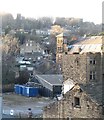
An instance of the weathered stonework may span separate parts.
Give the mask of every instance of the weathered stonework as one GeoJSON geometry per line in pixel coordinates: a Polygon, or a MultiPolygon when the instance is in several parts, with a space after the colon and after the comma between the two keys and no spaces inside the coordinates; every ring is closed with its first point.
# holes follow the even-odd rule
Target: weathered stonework
{"type": "Polygon", "coordinates": [[[64,95],[63,99],[54,103],[48,106],[50,107],[48,110],[47,106],[44,110],[43,118],[92,118],[104,118],[104,111],[102,110],[104,101],[103,96],[103,92],[104,68],[104,55],[101,55],[101,53],[95,53],[75,54],[68,54],[63,53],[62,60],[63,58],[62,65],[63,64],[62,68],[63,72],[64,80],[65,81],[69,78],[74,81],[75,84],[76,82],[76,85],[64,95]],[[91,79],[90,76],[90,72],[93,71],[95,72],[95,79],[91,79]],[[77,104],[81,104],[79,105],[75,105],[75,97],[79,100],[77,104]],[[94,63],[90,61],[94,59],[94,63]]]}
{"type": "Polygon", "coordinates": [[[67,92],[67,93],[62,100],[59,101],[50,105],[49,104],[49,109],[45,108],[44,111],[43,118],[102,118],[102,107],[98,105],[95,101],[91,100],[91,98],[76,85],[71,91],[67,92]],[[80,106],[75,106],[74,103],[74,97],[76,97],[80,98],[80,106]]]}
{"type": "Polygon", "coordinates": [[[57,43],[56,41],[57,45],[55,46],[57,46],[56,55],[56,63],[57,63],[61,65],[62,65],[62,56],[63,52],[68,51],[67,46],[67,41],[66,34],[65,36],[63,32],[61,35],[60,33],[57,37],[57,41],[56,39],[57,43]]]}
{"type": "Polygon", "coordinates": [[[63,72],[64,80],[67,80],[69,78],[73,80],[73,81],[78,83],[82,83],[84,84],[89,82],[93,82],[94,81],[90,81],[89,75],[90,77],[90,71],[95,71],[96,73],[96,78],[94,82],[98,80],[101,80],[101,65],[102,67],[101,60],[101,54],[99,53],[94,54],[92,53],[87,53],[85,54],[63,54],[63,69],[62,67],[63,72]],[[95,59],[96,63],[93,65],[94,64],[90,64],[90,59],[95,59]]]}

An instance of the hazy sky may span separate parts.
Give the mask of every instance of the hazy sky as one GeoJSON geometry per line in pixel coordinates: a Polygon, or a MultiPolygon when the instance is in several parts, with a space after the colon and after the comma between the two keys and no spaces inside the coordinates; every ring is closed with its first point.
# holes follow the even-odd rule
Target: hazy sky
{"type": "Polygon", "coordinates": [[[45,16],[54,17],[68,17],[83,18],[84,21],[88,21],[96,23],[102,23],[102,1],[104,0],[0,0],[0,10],[1,12],[5,12],[12,13],[14,16],[15,17],[17,13],[21,13],[23,16],[28,17],[41,17],[45,16]]]}

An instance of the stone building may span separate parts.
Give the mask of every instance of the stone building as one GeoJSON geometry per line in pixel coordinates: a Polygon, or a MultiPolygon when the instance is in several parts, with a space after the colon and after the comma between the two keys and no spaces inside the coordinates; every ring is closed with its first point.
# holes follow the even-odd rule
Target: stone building
{"type": "Polygon", "coordinates": [[[86,53],[84,54],[63,54],[63,69],[64,81],[68,79],[69,78],[73,80],[74,82],[81,83],[85,84],[91,82],[96,82],[100,80],[101,80],[101,74],[100,76],[102,68],[101,59],[102,61],[101,57],[101,53],[95,53],[97,54],[91,53],[86,53]]]}
{"type": "Polygon", "coordinates": [[[56,36],[57,38],[57,44],[56,57],[56,62],[59,64],[63,63],[62,62],[62,53],[66,51],[67,51],[67,35],[65,33],[61,33],[63,34],[60,34],[56,36]]]}
{"type": "Polygon", "coordinates": [[[35,52],[41,52],[45,51],[41,48],[40,44],[35,42],[36,41],[29,40],[27,41],[22,45],[21,44],[20,50],[20,54],[24,54],[23,55],[28,53],[32,53],[31,54],[35,52]]]}
{"type": "Polygon", "coordinates": [[[74,46],[71,50],[62,54],[62,70],[64,79],[63,86],[63,90],[62,95],[63,93],[63,98],[60,100],[45,107],[44,109],[43,118],[92,118],[104,118],[104,112],[103,105],[104,107],[103,89],[104,81],[103,83],[104,77],[104,54],[101,37],[93,38],[95,39],[91,38],[90,40],[88,39],[84,41],[83,42],[85,46],[81,48],[80,43],[78,46],[74,46]],[[64,93],[64,89],[66,89],[66,86],[70,88],[65,92],[64,93]],[[96,49],[96,52],[92,49],[89,50],[88,47],[96,49]],[[90,45],[89,47],[89,43],[91,43],[90,45]],[[69,79],[69,82],[65,82],[68,81],[69,79]],[[100,42],[100,43],[97,42],[101,41],[100,42]],[[86,42],[87,44],[84,43],[86,42]],[[98,43],[99,45],[96,44],[98,43]],[[70,83],[71,80],[71,85],[70,83]]]}
{"type": "Polygon", "coordinates": [[[102,96],[101,87],[101,83],[97,84],[91,85],[87,84],[86,86],[80,84],[80,85],[77,84],[64,95],[63,99],[62,99],[59,101],[53,103],[45,107],[44,110],[43,118],[101,118],[103,117],[102,108],[102,96]],[[96,88],[97,86],[97,90],[96,88]]]}

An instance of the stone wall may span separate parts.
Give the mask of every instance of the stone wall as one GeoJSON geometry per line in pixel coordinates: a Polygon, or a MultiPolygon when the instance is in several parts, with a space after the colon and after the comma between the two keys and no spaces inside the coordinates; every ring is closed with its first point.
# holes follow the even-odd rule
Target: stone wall
{"type": "MultiPolygon", "coordinates": [[[[43,117],[46,118],[101,118],[102,116],[102,106],[101,106],[95,101],[91,98],[92,97],[78,86],[80,85],[75,85],[74,88],[69,91],[64,95],[63,99],[49,106],[49,110],[47,107],[44,111],[44,113],[43,117]],[[76,108],[74,101],[75,103],[75,97],[79,98],[80,100],[80,106],[77,106],[76,108]]],[[[103,78],[104,80],[104,56],[102,56],[103,59],[101,59],[101,55],[100,53],[92,54],[94,53],[88,53],[84,54],[63,54],[63,67],[62,65],[64,80],[65,81],[69,78],[73,80],[76,83],[85,85],[89,84],[91,85],[95,85],[92,83],[96,83],[102,80],[102,75],[103,73],[103,78]],[[90,71],[95,71],[96,73],[96,79],[94,80],[90,80],[90,71]],[[90,59],[95,59],[95,64],[91,64],[90,61],[90,59]],[[102,64],[103,62],[103,66],[102,64]]],[[[102,93],[102,90],[101,91],[102,93]]],[[[104,96],[103,97],[104,99],[104,96]]]]}
{"type": "Polygon", "coordinates": [[[63,54],[63,62],[62,60],[63,64],[62,69],[63,71],[64,81],[68,79],[69,78],[75,81],[76,83],[76,81],[78,82],[82,81],[80,82],[86,82],[86,69],[87,63],[86,59],[87,57],[85,53],[85,55],[75,54],[69,54],[71,55],[67,54],[63,54]]]}
{"type": "Polygon", "coordinates": [[[83,92],[78,88],[77,90],[76,86],[69,92],[67,92],[67,93],[62,100],[59,101],[51,105],[49,109],[47,109],[45,108],[43,117],[44,119],[47,118],[101,118],[102,116],[102,110],[101,106],[99,106],[96,102],[92,101],[88,95],[84,92],[83,92]],[[80,106],[74,106],[74,97],[79,97],[80,99],[80,106]]]}
{"type": "Polygon", "coordinates": [[[43,118],[59,118],[58,115],[59,110],[58,109],[58,102],[53,102],[55,103],[52,103],[45,107],[43,113],[43,118]]]}
{"type": "Polygon", "coordinates": [[[98,80],[101,80],[101,54],[99,53],[94,54],[90,53],[85,53],[87,54],[63,54],[63,61],[62,59],[63,64],[62,69],[63,71],[64,81],[68,79],[69,78],[73,80],[73,81],[78,83],[82,83],[84,84],[89,82],[93,82],[93,81],[90,81],[90,71],[96,71],[96,80],[94,81],[95,83],[97,79],[98,80]],[[92,65],[94,64],[90,64],[90,59],[95,59],[96,63],[97,64],[92,65]]]}
{"type": "Polygon", "coordinates": [[[64,96],[65,100],[63,101],[68,101],[66,105],[65,103],[63,107],[64,110],[67,109],[69,110],[65,111],[65,113],[63,117],[67,117],[78,118],[98,118],[102,116],[102,108],[94,101],[92,101],[90,97],[84,92],[79,89],[79,87],[77,90],[76,86],[72,89],[74,90],[72,90],[66,94],[65,98],[64,96]],[[78,106],[76,107],[74,103],[74,97],[76,97],[80,98],[80,106],[78,106]]]}

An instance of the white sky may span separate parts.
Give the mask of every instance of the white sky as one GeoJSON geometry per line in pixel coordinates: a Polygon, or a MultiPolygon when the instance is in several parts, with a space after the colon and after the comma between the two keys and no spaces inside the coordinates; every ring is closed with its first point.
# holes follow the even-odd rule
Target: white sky
{"type": "Polygon", "coordinates": [[[96,23],[102,23],[102,4],[103,0],[0,0],[0,12],[3,12],[12,13],[14,17],[15,17],[17,13],[21,13],[23,15],[21,16],[30,17],[41,17],[45,16],[54,17],[68,17],[83,18],[84,21],[88,21],[96,23]]]}

